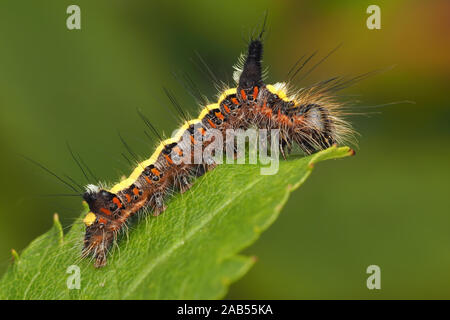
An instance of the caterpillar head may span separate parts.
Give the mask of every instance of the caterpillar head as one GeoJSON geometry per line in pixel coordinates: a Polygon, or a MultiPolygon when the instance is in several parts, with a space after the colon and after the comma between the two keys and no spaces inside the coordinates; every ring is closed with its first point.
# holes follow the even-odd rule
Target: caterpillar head
{"type": "Polygon", "coordinates": [[[86,187],[86,191],[83,195],[83,198],[88,204],[91,211],[95,213],[100,212],[104,213],[104,214],[108,215],[107,210],[111,211],[113,203],[113,199],[116,198],[114,194],[98,187],[94,185],[89,185],[86,187]]]}
{"type": "Polygon", "coordinates": [[[107,254],[113,243],[115,237],[116,223],[112,220],[109,217],[117,206],[114,202],[115,195],[103,189],[98,188],[97,186],[89,185],[86,190],[83,196],[84,200],[89,204],[90,211],[83,220],[86,226],[86,231],[84,240],[84,244],[82,252],[82,256],[92,256],[95,260],[95,267],[101,267],[105,265],[107,254]]]}

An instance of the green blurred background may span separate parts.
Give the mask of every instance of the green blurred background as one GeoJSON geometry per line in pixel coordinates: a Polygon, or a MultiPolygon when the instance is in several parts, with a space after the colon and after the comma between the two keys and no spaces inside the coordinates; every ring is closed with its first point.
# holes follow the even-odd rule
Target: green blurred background
{"type": "Polygon", "coordinates": [[[355,75],[393,65],[394,69],[366,80],[344,91],[345,95],[354,95],[366,106],[410,99],[417,103],[365,109],[370,115],[353,117],[352,121],[361,135],[355,158],[321,163],[302,188],[294,193],[277,221],[246,253],[257,256],[259,261],[244,278],[231,286],[228,298],[272,299],[323,298],[450,298],[450,212],[449,208],[450,116],[449,106],[450,54],[450,1],[439,1],[131,1],[1,0],[0,5],[0,178],[0,272],[4,271],[10,260],[10,248],[22,250],[30,241],[50,227],[53,213],[58,212],[64,225],[69,227],[80,212],[79,198],[43,197],[39,194],[65,193],[69,192],[53,178],[16,155],[25,154],[57,172],[84,182],[66,147],[66,139],[103,181],[113,181],[130,172],[130,167],[120,155],[124,151],[117,134],[117,129],[143,158],[152,151],[142,134],[144,127],[135,110],[140,107],[160,129],[168,133],[175,129],[174,116],[162,91],[163,86],[169,87],[193,116],[197,111],[195,104],[171,73],[185,71],[191,74],[201,90],[212,99],[217,92],[191,61],[197,50],[221,79],[231,80],[232,68],[252,29],[260,23],[266,8],[269,13],[269,29],[264,60],[269,69],[269,82],[283,81],[291,65],[302,55],[318,50],[320,58],[342,41],[343,46],[298,86],[337,75],[355,75]],[[81,6],[82,30],[69,31],[66,27],[66,9],[71,3],[81,6]],[[371,3],[381,6],[382,30],[367,30],[366,9],[371,3]],[[373,264],[381,266],[381,290],[366,289],[366,267],[373,264]]]}

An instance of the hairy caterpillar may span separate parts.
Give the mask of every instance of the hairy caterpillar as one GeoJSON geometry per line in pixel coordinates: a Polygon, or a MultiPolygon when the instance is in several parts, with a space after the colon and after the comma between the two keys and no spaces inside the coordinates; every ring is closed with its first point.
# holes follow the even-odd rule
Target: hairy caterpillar
{"type": "Polygon", "coordinates": [[[175,157],[187,156],[189,159],[195,156],[190,148],[186,156],[186,149],[182,144],[182,136],[187,135],[194,146],[200,144],[205,149],[212,141],[203,138],[212,130],[218,130],[224,137],[227,129],[243,129],[254,127],[270,130],[275,129],[279,130],[279,147],[283,157],[290,152],[293,145],[297,145],[306,153],[312,153],[343,142],[352,130],[349,124],[342,119],[342,105],[333,94],[344,85],[336,78],[293,92],[283,83],[267,86],[263,81],[262,63],[263,46],[262,33],[250,41],[245,55],[235,73],[236,87],[224,90],[216,103],[205,106],[201,111],[197,119],[186,121],[179,130],[177,135],[173,138],[162,141],[150,158],[140,163],[128,178],[108,189],[89,184],[82,198],[89,204],[90,211],[83,220],[86,226],[82,257],[92,256],[96,267],[101,267],[107,264],[107,256],[113,244],[132,216],[145,209],[151,210],[155,216],[166,210],[165,200],[173,190],[184,192],[190,188],[192,179],[214,168],[216,164],[208,158],[199,163],[183,162],[176,161],[175,157]]]}

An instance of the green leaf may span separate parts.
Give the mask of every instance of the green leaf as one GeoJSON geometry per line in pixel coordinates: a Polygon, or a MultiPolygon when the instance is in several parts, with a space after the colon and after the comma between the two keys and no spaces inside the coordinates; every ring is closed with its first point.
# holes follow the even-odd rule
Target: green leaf
{"type": "Polygon", "coordinates": [[[0,282],[0,299],[212,299],[224,297],[229,284],[243,276],[255,262],[254,258],[237,254],[250,245],[274,222],[292,191],[300,186],[312,172],[315,163],[323,160],[344,157],[353,153],[348,147],[332,147],[313,155],[281,162],[277,175],[260,175],[260,165],[222,165],[196,181],[192,189],[171,199],[167,210],[158,217],[143,217],[139,223],[133,224],[126,237],[119,241],[118,247],[109,258],[107,266],[96,270],[90,261],[79,259],[84,229],[81,220],[87,212],[87,207],[65,237],[56,215],[51,230],[33,241],[20,256],[15,254],[14,261],[0,282]],[[80,289],[68,289],[67,281],[72,274],[66,272],[70,265],[77,265],[80,269],[80,289]]]}

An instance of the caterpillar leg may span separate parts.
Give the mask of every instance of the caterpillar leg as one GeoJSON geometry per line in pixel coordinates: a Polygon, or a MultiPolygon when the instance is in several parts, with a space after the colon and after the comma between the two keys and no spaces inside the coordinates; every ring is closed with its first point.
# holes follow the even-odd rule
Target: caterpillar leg
{"type": "Polygon", "coordinates": [[[178,182],[180,193],[183,193],[190,189],[192,187],[192,183],[189,181],[189,177],[186,175],[181,175],[178,179],[177,178],[178,182]]]}
{"type": "Polygon", "coordinates": [[[159,215],[167,209],[167,207],[164,202],[163,196],[162,196],[161,192],[156,192],[153,196],[154,205],[153,212],[153,216],[157,216],[159,215]]]}

